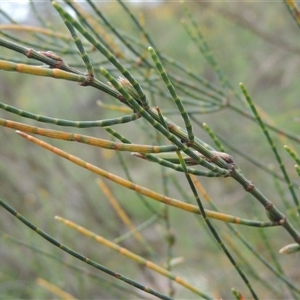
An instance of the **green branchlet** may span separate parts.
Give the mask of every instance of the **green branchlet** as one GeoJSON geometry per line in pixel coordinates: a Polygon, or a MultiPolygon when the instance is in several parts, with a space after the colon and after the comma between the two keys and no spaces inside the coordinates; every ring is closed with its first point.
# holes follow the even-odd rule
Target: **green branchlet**
{"type": "MultiPolygon", "coordinates": [[[[1,103],[0,108],[15,114],[38,121],[63,126],[71,126],[79,128],[105,126],[105,130],[123,143],[116,143],[87,136],[49,130],[7,120],[1,118],[0,125],[46,136],[71,141],[75,141],[93,145],[97,142],[103,148],[126,151],[138,151],[131,154],[138,157],[184,173],[198,205],[204,221],[218,243],[247,286],[254,299],[259,299],[247,278],[223,242],[209,219],[214,212],[209,212],[210,216],[207,215],[190,174],[208,177],[230,176],[238,182],[263,205],[271,222],[248,220],[235,217],[230,217],[231,223],[260,227],[283,226],[298,243],[290,244],[282,248],[278,253],[289,254],[300,251],[300,238],[298,233],[288,220],[242,173],[235,165],[231,156],[224,152],[224,148],[220,141],[207,125],[202,124],[222,153],[216,151],[194,135],[191,120],[194,114],[212,112],[227,106],[240,114],[257,120],[275,156],[299,213],[300,206],[292,185],[281,159],[267,129],[279,131],[270,125],[266,126],[259,115],[255,106],[244,85],[240,84],[241,89],[255,117],[228,102],[227,93],[238,97],[223,74],[202,34],[187,7],[185,12],[192,24],[192,29],[183,21],[183,25],[219,78],[221,87],[211,83],[195,74],[177,62],[149,47],[148,50],[157,70],[168,90],[169,94],[156,85],[157,79],[150,81],[154,83],[148,90],[151,94],[162,96],[166,99],[172,98],[177,107],[177,111],[161,111],[159,107],[151,108],[140,83],[146,76],[139,76],[137,81],[129,71],[132,66],[136,69],[136,65],[129,62],[130,67],[119,61],[115,52],[98,38],[92,28],[87,29],[83,16],[71,5],[79,17],[79,22],[56,1],[52,1],[53,6],[59,13],[69,30],[79,51],[88,73],[87,75],[67,65],[62,58],[63,50],[57,54],[51,51],[36,51],[0,38],[0,46],[19,52],[46,65],[40,67],[4,61],[0,61],[0,69],[63,79],[94,87],[118,99],[133,110],[133,114],[117,118],[95,121],[73,121],[41,116],[1,103]],[[171,144],[167,146],[152,146],[132,144],[129,139],[107,126],[135,121],[142,116],[156,130],[163,134],[171,144]],[[79,39],[77,32],[83,35],[91,45],[91,49],[95,48],[123,75],[117,79],[110,74],[107,69],[101,68],[101,72],[109,81],[112,87],[105,85],[94,77],[93,65],[83,42],[79,39]],[[164,116],[168,113],[179,113],[184,121],[185,131],[164,116]],[[182,79],[172,73],[168,75],[162,63],[170,63],[185,74],[182,79]],[[189,168],[193,165],[203,166],[209,170],[189,168]],[[177,91],[186,96],[179,98],[177,91]],[[196,81],[191,83],[190,78],[196,81]]],[[[83,261],[142,290],[164,299],[170,298],[111,271],[59,243],[31,223],[0,198],[0,205],[26,225],[56,246],[83,261]]],[[[92,2],[88,1],[94,12],[114,34],[131,54],[141,58],[141,68],[150,68],[150,64],[143,56],[139,56],[139,48],[147,49],[143,43],[120,34],[119,30],[115,29],[92,2]]],[[[149,35],[122,1],[118,1],[147,41],[148,44],[154,45],[149,35]]],[[[271,268],[272,272],[295,293],[300,293],[299,289],[290,283],[278,268],[271,268]]],[[[294,151],[285,145],[286,150],[297,163],[295,169],[300,177],[300,159],[294,151]]],[[[285,1],[294,16],[299,12],[293,1],[285,1]]],[[[45,42],[43,46],[52,44],[54,52],[59,48],[49,39],[41,37],[36,39],[45,42]]],[[[238,299],[243,299],[242,294],[232,288],[233,295],[238,299]]],[[[76,53],[76,47],[66,49],[67,53],[76,53]]],[[[244,240],[238,232],[234,231],[235,235],[244,240]]],[[[250,251],[257,255],[261,255],[253,249],[250,251]]],[[[298,141],[294,135],[286,135],[298,141]]],[[[88,169],[89,165],[83,166],[88,169]]],[[[39,18],[42,24],[43,19],[39,18]]]]}

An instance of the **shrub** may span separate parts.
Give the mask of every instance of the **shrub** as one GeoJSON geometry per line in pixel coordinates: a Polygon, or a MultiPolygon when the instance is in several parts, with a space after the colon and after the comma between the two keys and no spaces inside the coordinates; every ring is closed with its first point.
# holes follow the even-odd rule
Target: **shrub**
{"type": "MultiPolygon", "coordinates": [[[[299,143],[298,136],[282,128],[280,118],[272,120],[273,107],[265,110],[257,105],[242,82],[237,90],[237,83],[228,79],[231,66],[226,66],[227,53],[222,48],[215,50],[226,70],[222,70],[205,38],[205,31],[209,36],[209,18],[202,34],[194,15],[201,6],[211,18],[216,9],[224,17],[233,19],[277,47],[279,41],[243,16],[219,5],[181,4],[174,8],[174,14],[186,15],[182,22],[185,33],[178,33],[180,43],[173,46],[175,59],[155,40],[173,44],[168,38],[167,23],[176,33],[167,3],[151,7],[153,22],[152,35],[139,14],[140,7],[132,7],[120,1],[114,4],[98,4],[88,0],[84,3],[51,1],[53,7],[30,2],[32,17],[30,26],[18,23],[2,11],[2,17],[9,21],[0,25],[2,54],[0,69],[22,74],[1,73],[3,102],[1,104],[2,148],[1,197],[3,233],[1,292],[4,298],[47,298],[51,295],[62,298],[148,298],[147,292],[161,299],[201,297],[205,299],[252,298],[297,298],[299,293],[299,275],[295,260],[299,252],[300,235],[296,228],[299,223],[299,204],[289,155],[298,163],[295,168],[299,175],[299,159],[293,147],[299,143]],[[157,12],[164,14],[164,26],[156,25],[157,12]],[[18,232],[16,220],[8,216],[8,212],[22,222],[18,232]],[[53,222],[53,216],[71,230],[53,222]],[[113,7],[110,19],[103,14],[113,7]],[[69,128],[57,131],[57,126],[69,128]],[[15,129],[18,136],[11,131],[5,128],[15,129]],[[201,59],[194,51],[200,50],[201,59]],[[23,74],[34,75],[27,78],[23,74]]],[[[230,42],[231,34],[224,30],[229,45],[235,52],[236,69],[240,69],[237,46],[230,42]]],[[[286,5],[298,23],[299,12],[293,1],[286,1],[286,5]]],[[[291,44],[281,42],[281,48],[291,52],[296,50],[291,44]]],[[[241,29],[234,26],[235,33],[241,29]]]]}

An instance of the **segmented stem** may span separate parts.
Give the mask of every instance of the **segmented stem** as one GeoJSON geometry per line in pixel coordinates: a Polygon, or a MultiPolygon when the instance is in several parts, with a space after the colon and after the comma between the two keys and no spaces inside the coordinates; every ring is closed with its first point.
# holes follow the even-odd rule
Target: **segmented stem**
{"type": "Polygon", "coordinates": [[[76,258],[107,274],[127,283],[145,292],[152,294],[161,299],[172,300],[171,298],[160,293],[148,287],[144,286],[133,280],[107,268],[100,264],[84,256],[70,248],[59,242],[51,236],[33,224],[23,216],[10,206],[3,200],[0,197],[0,205],[31,229],[55,246],[61,249],[76,258]]]}
{"type": "MultiPolygon", "coordinates": [[[[172,126],[168,127],[168,130],[151,116],[148,112],[139,105],[136,100],[131,97],[127,92],[111,74],[105,69],[101,68],[102,73],[111,83],[124,97],[130,105],[156,129],[159,131],[168,139],[181,150],[196,161],[201,165],[205,167],[214,172],[219,172],[225,175],[228,175],[228,171],[220,168],[216,166],[209,163],[202,158],[198,156],[190,149],[176,138],[174,134],[170,133],[173,128],[172,126]]],[[[209,149],[205,149],[208,154],[212,157],[214,155],[207,150],[209,149]]],[[[156,117],[158,117],[156,112],[156,117]]]]}
{"type": "Polygon", "coordinates": [[[152,47],[149,47],[148,50],[161,77],[165,83],[174,101],[174,102],[178,109],[184,121],[187,132],[188,133],[189,143],[193,143],[194,139],[194,135],[192,130],[192,126],[188,115],[183,105],[176,92],[174,87],[169,78],[158,57],[155,51],[152,47]]]}
{"type": "Polygon", "coordinates": [[[39,76],[51,77],[57,79],[62,79],[70,81],[81,82],[85,82],[88,80],[88,76],[67,72],[56,68],[54,69],[45,68],[38,66],[34,66],[23,64],[18,64],[2,60],[0,60],[0,69],[7,71],[16,71],[16,72],[29,74],[39,76]]]}
{"type": "Polygon", "coordinates": [[[204,293],[189,283],[179,276],[177,276],[167,270],[156,264],[151,261],[147,260],[124,247],[122,247],[101,236],[94,233],[81,226],[79,226],[75,223],[69,220],[56,216],[55,219],[89,237],[109,248],[130,259],[156,272],[173,280],[184,287],[188,289],[194,293],[208,300],[213,300],[212,297],[204,293]]]}
{"type": "Polygon", "coordinates": [[[27,118],[35,120],[40,122],[53,124],[61,126],[65,126],[81,128],[96,127],[102,127],[109,126],[126,123],[136,120],[141,117],[137,114],[133,114],[117,118],[100,120],[92,121],[75,121],[53,118],[41,115],[34,114],[30,112],[19,109],[13,106],[8,105],[4,103],[0,102],[0,108],[7,111],[18,115],[27,118]]]}
{"type": "Polygon", "coordinates": [[[190,175],[188,174],[186,164],[182,156],[179,151],[177,151],[178,157],[182,166],[183,167],[185,171],[185,175],[191,189],[201,212],[201,214],[208,228],[219,245],[231,263],[235,268],[242,279],[248,288],[250,292],[254,299],[258,300],[259,299],[253,289],[249,281],[244,273],[238,265],[235,260],[226,246],[223,242],[220,236],[208,218],[201,200],[199,196],[196,188],[190,175]]]}
{"type": "Polygon", "coordinates": [[[205,123],[203,123],[203,127],[205,130],[209,135],[214,142],[215,144],[221,152],[225,152],[225,149],[222,143],[221,142],[214,133],[209,126],[205,123]]]}
{"type": "Polygon", "coordinates": [[[83,61],[85,65],[89,75],[93,77],[94,75],[92,64],[88,55],[84,48],[83,44],[80,39],[71,23],[66,19],[64,17],[63,20],[64,21],[66,26],[70,32],[79,51],[83,61]]]}
{"type": "MultiPolygon", "coordinates": [[[[175,170],[179,172],[184,172],[184,171],[181,165],[173,163],[173,162],[167,159],[162,158],[153,154],[145,154],[137,153],[133,152],[132,155],[133,155],[140,158],[145,159],[149,161],[157,163],[161,165],[175,170]]],[[[224,175],[210,171],[198,170],[200,169],[187,168],[187,172],[198,176],[213,177],[220,177],[224,175]]]]}
{"type": "MultiPolygon", "coordinates": [[[[66,159],[81,167],[86,169],[98,175],[108,179],[116,183],[152,199],[159,202],[193,213],[197,214],[201,214],[199,208],[195,206],[178,200],[170,197],[168,197],[138,185],[130,181],[108,172],[79,158],[64,151],[47,143],[36,138],[24,132],[18,131],[15,132],[32,142],[66,159]]],[[[238,224],[244,224],[250,226],[261,227],[263,223],[265,227],[277,225],[275,223],[254,221],[250,220],[244,220],[234,216],[216,212],[215,211],[205,210],[206,216],[210,218],[216,219],[221,221],[226,222],[238,224]]]]}
{"type": "Polygon", "coordinates": [[[55,139],[73,141],[107,149],[110,149],[118,151],[125,151],[145,153],[154,153],[175,151],[177,149],[174,145],[161,146],[143,145],[135,144],[117,143],[107,140],[79,134],[47,129],[34,126],[28,125],[21,123],[3,119],[0,118],[0,126],[4,126],[10,128],[44,136],[55,139]]]}
{"type": "Polygon", "coordinates": [[[123,66],[113,54],[103,45],[99,42],[78,22],[55,1],[52,1],[52,3],[53,7],[57,10],[59,14],[74,26],[90,43],[94,45],[96,49],[106,57],[123,75],[125,78],[129,80],[129,81],[136,90],[140,97],[140,100],[146,108],[148,106],[148,102],[147,102],[145,94],[143,92],[141,87],[138,83],[133,77],[129,71],[125,68],[123,66]]]}
{"type": "Polygon", "coordinates": [[[298,215],[300,215],[300,207],[299,202],[290,179],[283,163],[275,145],[267,129],[259,115],[255,107],[254,103],[248,93],[245,87],[241,82],[240,86],[243,93],[248,103],[262,130],[265,135],[268,142],[272,150],[281,170],[284,177],[288,186],[290,192],[298,211],[298,215]]]}

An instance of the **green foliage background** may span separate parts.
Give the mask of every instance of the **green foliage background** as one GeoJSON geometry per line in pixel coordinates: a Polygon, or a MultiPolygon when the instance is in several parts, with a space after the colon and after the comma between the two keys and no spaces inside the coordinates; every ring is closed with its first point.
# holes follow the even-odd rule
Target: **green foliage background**
{"type": "MultiPolygon", "coordinates": [[[[15,135],[11,129],[1,128],[0,167],[0,185],[1,197],[8,200],[13,207],[41,228],[65,244],[116,271],[165,293],[168,288],[167,281],[117,254],[65,227],[53,219],[55,215],[63,216],[109,239],[114,239],[127,231],[96,184],[95,175],[35,146],[15,135]]],[[[299,128],[299,48],[300,30],[282,3],[213,2],[209,3],[195,2],[188,4],[225,75],[239,94],[238,82],[244,82],[255,103],[262,109],[266,121],[286,130],[297,133],[299,128]]],[[[100,281],[17,244],[2,236],[0,251],[0,299],[50,299],[55,297],[35,283],[35,277],[41,277],[55,284],[80,299],[100,299],[152,298],[131,289],[131,294],[122,288],[130,289],[121,282],[119,288],[108,276],[99,274],[104,279],[100,281]]],[[[97,100],[117,105],[117,101],[89,87],[84,88],[73,83],[0,71],[1,102],[41,115],[74,120],[92,120],[117,117],[120,113],[97,107],[97,100]]],[[[173,251],[174,257],[184,257],[184,262],[174,267],[174,272],[185,278],[205,291],[213,291],[216,298],[228,299],[233,297],[230,290],[233,286],[249,297],[248,292],[232,266],[222,254],[218,246],[204,228],[199,226],[195,217],[170,207],[170,221],[175,240],[173,251]]],[[[142,13],[145,20],[145,27],[155,41],[160,50],[212,82],[217,82],[216,76],[184,30],[180,22],[184,14],[180,2],[127,4],[136,15],[142,13]]],[[[258,125],[228,109],[212,114],[199,114],[195,116],[200,123],[206,122],[221,137],[234,147],[258,160],[265,166],[279,170],[272,153],[258,125]]],[[[201,182],[220,211],[250,219],[266,219],[261,206],[238,185],[230,179],[199,178],[201,182]]],[[[282,200],[291,201],[286,185],[277,181],[233,151],[228,150],[244,173],[285,213],[299,224],[294,211],[287,211],[282,200]],[[275,183],[280,185],[282,192],[281,196],[275,183]]],[[[99,273],[48,244],[5,211],[0,209],[1,231],[64,260],[94,273],[99,273]]],[[[75,143],[69,143],[54,140],[52,144],[120,176],[125,176],[118,157],[114,152],[75,143]]],[[[281,247],[291,242],[291,238],[278,228],[260,229],[241,226],[236,226],[256,250],[272,263],[272,257],[262,234],[266,235],[272,248],[277,253],[281,247]]],[[[156,191],[163,192],[159,166],[133,157],[128,153],[121,153],[135,182],[156,191]]],[[[233,239],[236,246],[230,246],[240,265],[251,274],[247,265],[238,256],[246,257],[268,284],[276,281],[276,276],[272,274],[218,221],[213,221],[220,234],[230,244],[233,239]]],[[[108,182],[110,188],[137,226],[151,217],[152,213],[139,200],[134,192],[126,190],[108,182]]],[[[114,25],[139,39],[137,31],[117,3],[104,2],[97,5],[114,25]]],[[[147,228],[142,232],[158,254],[157,262],[163,264],[166,258],[166,229],[162,220],[147,228]]],[[[291,257],[275,255],[285,272],[293,282],[299,282],[299,269],[295,262],[299,262],[299,253],[291,257]]],[[[118,131],[142,144],[150,144],[149,139],[135,123],[116,127],[118,131]]],[[[58,30],[67,33],[63,23],[49,2],[35,3],[39,9],[44,10],[45,21],[54,23],[58,30]]],[[[292,161],[282,147],[287,141],[285,137],[272,134],[291,178],[298,184],[292,161]]],[[[252,283],[262,300],[274,297],[274,292],[264,286],[263,282],[253,279],[252,283]]],[[[122,244],[128,248],[147,257],[143,248],[131,237],[122,244]]],[[[110,138],[102,128],[80,129],[81,134],[110,138]]],[[[175,285],[175,299],[195,299],[194,295],[175,285]]],[[[195,128],[195,134],[208,143],[213,144],[203,129],[195,128]]],[[[171,183],[168,191],[171,196],[182,200],[182,196],[171,183]]],[[[0,117],[20,121],[20,117],[0,110],[0,117]]],[[[37,24],[36,20],[31,10],[23,24],[37,24]]],[[[184,177],[172,172],[179,180],[185,190],[189,189],[184,177]]],[[[164,103],[156,99],[161,109],[173,107],[171,103],[164,103]]],[[[161,210],[161,205],[148,200],[155,210],[161,210]]],[[[11,56],[11,51],[1,49],[1,56],[11,56]]],[[[182,124],[179,116],[169,116],[173,120],[182,124]]],[[[290,146],[298,148],[298,144],[288,141],[290,146]]],[[[78,132],[78,129],[67,128],[69,132],[78,132]]],[[[27,119],[26,124],[38,124],[27,119]]],[[[284,286],[283,294],[290,295],[284,286]]],[[[94,55],[95,60],[103,59],[94,55]]]]}

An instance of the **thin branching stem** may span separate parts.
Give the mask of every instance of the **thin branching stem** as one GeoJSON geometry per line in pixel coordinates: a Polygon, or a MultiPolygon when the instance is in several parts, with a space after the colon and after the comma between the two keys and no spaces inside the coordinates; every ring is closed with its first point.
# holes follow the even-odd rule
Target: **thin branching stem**
{"type": "Polygon", "coordinates": [[[27,226],[42,237],[55,246],[61,249],[76,258],[107,274],[125,282],[126,283],[131,285],[147,293],[149,293],[161,299],[169,300],[173,299],[160,293],[148,287],[144,286],[133,280],[107,268],[100,264],[86,257],[70,248],[59,242],[51,236],[39,228],[34,225],[27,219],[10,206],[4,200],[0,198],[0,205],[27,226]]]}
{"type": "Polygon", "coordinates": [[[60,15],[71,23],[89,42],[95,46],[97,50],[105,56],[123,75],[132,85],[136,90],[140,97],[139,101],[140,100],[146,108],[148,105],[148,103],[140,85],[134,78],[131,74],[119,61],[106,47],[99,42],[77,21],[55,1],[52,2],[53,7],[57,10],[60,15]]]}
{"type": "Polygon", "coordinates": [[[213,297],[200,291],[198,288],[192,285],[182,278],[177,276],[165,269],[156,264],[151,261],[147,260],[133,252],[124,247],[119,246],[118,244],[114,243],[107,239],[90,231],[83,227],[78,225],[71,221],[58,216],[56,216],[55,219],[76,230],[85,235],[93,239],[107,247],[132,260],[156,272],[173,280],[187,289],[200,296],[204,299],[213,300],[213,297]]]}
{"type": "MultiPolygon", "coordinates": [[[[16,131],[18,134],[32,142],[58,155],[72,162],[77,165],[90,171],[94,173],[110,180],[122,186],[135,191],[141,194],[159,202],[193,213],[197,214],[201,214],[199,208],[195,206],[178,200],[170,197],[168,197],[138,185],[130,181],[108,172],[79,158],[51,145],[32,136],[20,131],[16,131]]],[[[244,220],[237,217],[221,213],[217,213],[213,211],[205,210],[207,217],[212,218],[223,221],[237,224],[241,224],[258,227],[264,227],[275,226],[278,224],[267,222],[263,222],[248,220],[244,220]]]]}
{"type": "MultiPolygon", "coordinates": [[[[265,135],[268,142],[272,150],[280,168],[288,186],[290,192],[293,200],[296,206],[298,211],[298,215],[300,215],[300,205],[294,189],[288,174],[280,156],[274,143],[267,129],[257,111],[254,104],[245,87],[241,82],[240,86],[243,93],[248,103],[262,130],[265,135]]],[[[299,238],[299,242],[300,244],[300,240],[299,238]]]]}
{"type": "MultiPolygon", "coordinates": [[[[196,160],[199,164],[205,167],[214,172],[220,172],[227,176],[228,171],[224,169],[223,170],[215,165],[213,165],[208,162],[195,154],[189,147],[185,145],[180,141],[176,137],[173,133],[171,133],[174,129],[174,125],[168,124],[168,130],[156,120],[152,116],[152,115],[141,106],[137,102],[119,83],[105,68],[101,68],[101,72],[124,97],[132,107],[156,129],[159,131],[168,139],[175,145],[192,158],[196,160]]],[[[213,153],[208,149],[204,146],[195,144],[194,147],[202,153],[203,152],[210,158],[215,157],[213,153]]],[[[227,168],[228,164],[218,158],[216,158],[214,163],[220,162],[223,167],[227,168]]],[[[159,119],[156,111],[155,116],[159,119]]]]}
{"type": "Polygon", "coordinates": [[[78,142],[106,149],[111,149],[121,151],[125,151],[145,153],[157,153],[161,151],[165,152],[174,151],[178,148],[171,145],[161,146],[157,146],[122,143],[117,143],[107,140],[79,134],[47,129],[33,126],[0,118],[0,126],[2,126],[22,131],[40,135],[55,139],[71,141],[78,142]]]}
{"type": "Polygon", "coordinates": [[[238,265],[235,260],[226,246],[223,242],[219,234],[210,221],[207,217],[204,207],[191,177],[187,172],[186,164],[181,155],[179,151],[177,151],[177,154],[179,159],[182,166],[185,170],[185,175],[194,196],[201,212],[201,214],[208,228],[219,245],[231,263],[235,268],[242,279],[248,288],[253,298],[257,300],[259,299],[254,290],[248,279],[244,273],[238,265]]]}
{"type": "Polygon", "coordinates": [[[112,126],[114,125],[127,123],[136,120],[141,117],[136,113],[129,115],[117,118],[100,120],[90,121],[75,121],[53,118],[46,116],[34,114],[30,112],[16,108],[16,107],[0,102],[0,108],[7,111],[20,116],[38,121],[40,122],[53,124],[61,126],[74,127],[78,128],[101,127],[112,126]]]}
{"type": "Polygon", "coordinates": [[[65,23],[65,24],[72,36],[77,47],[79,51],[83,61],[86,67],[89,76],[94,77],[94,74],[92,64],[90,59],[87,53],[84,48],[83,44],[80,39],[76,32],[74,27],[72,25],[67,19],[63,19],[65,23]]]}
{"type": "Polygon", "coordinates": [[[194,139],[194,135],[189,117],[182,103],[177,94],[173,85],[170,80],[155,51],[152,47],[149,47],[148,50],[151,55],[152,58],[159,73],[166,85],[184,121],[187,132],[188,133],[189,143],[193,143],[194,139]]]}

